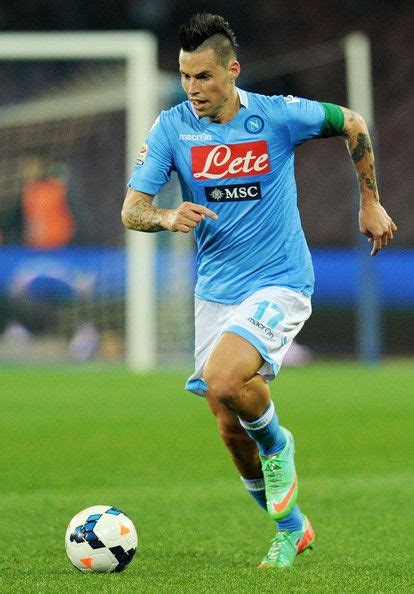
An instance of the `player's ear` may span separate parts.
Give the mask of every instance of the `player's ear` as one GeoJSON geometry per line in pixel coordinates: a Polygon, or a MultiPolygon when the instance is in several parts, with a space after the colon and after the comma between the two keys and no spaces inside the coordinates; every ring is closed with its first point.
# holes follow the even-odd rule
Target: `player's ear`
{"type": "Polygon", "coordinates": [[[240,73],[241,69],[240,64],[237,60],[234,60],[230,63],[229,68],[230,74],[232,79],[235,81],[238,77],[240,73]]]}

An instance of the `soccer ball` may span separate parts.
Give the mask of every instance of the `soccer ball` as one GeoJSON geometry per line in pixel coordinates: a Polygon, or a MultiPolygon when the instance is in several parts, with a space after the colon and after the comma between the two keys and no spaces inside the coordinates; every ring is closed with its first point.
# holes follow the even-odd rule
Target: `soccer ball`
{"type": "Polygon", "coordinates": [[[127,515],[117,508],[103,505],[96,505],[83,510],[73,517],[68,526],[65,537],[66,552],[73,565],[80,571],[86,573],[90,572],[109,573],[122,571],[131,562],[137,549],[138,539],[134,525],[127,515]]]}

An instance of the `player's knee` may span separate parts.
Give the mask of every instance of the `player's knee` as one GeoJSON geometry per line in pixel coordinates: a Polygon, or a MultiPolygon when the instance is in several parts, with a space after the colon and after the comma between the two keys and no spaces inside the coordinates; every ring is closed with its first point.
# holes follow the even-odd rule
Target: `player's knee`
{"type": "Polygon", "coordinates": [[[220,405],[224,406],[230,410],[234,410],[234,406],[238,399],[241,387],[240,383],[234,378],[230,376],[221,370],[220,371],[206,372],[203,378],[208,388],[209,396],[212,399],[220,405]]]}

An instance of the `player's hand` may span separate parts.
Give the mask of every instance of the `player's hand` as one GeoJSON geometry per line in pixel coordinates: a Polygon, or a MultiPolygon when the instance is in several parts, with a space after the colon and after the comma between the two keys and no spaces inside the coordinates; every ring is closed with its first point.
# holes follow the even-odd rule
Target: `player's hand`
{"type": "Polygon", "coordinates": [[[183,202],[178,208],[170,210],[161,218],[161,224],[165,229],[174,232],[180,232],[187,233],[196,227],[207,216],[213,220],[217,220],[218,216],[212,211],[205,206],[190,202],[183,202]]]}
{"type": "Polygon", "coordinates": [[[397,227],[382,205],[377,202],[362,206],[359,212],[359,223],[360,231],[369,238],[368,241],[373,244],[371,256],[375,256],[379,250],[386,246],[393,238],[393,233],[397,231],[397,227]]]}

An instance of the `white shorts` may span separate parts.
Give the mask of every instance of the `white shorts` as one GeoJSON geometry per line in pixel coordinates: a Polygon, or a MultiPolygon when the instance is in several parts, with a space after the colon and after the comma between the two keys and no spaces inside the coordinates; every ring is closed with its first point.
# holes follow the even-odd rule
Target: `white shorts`
{"type": "Polygon", "coordinates": [[[205,363],[216,342],[224,332],[232,332],[244,338],[255,347],[264,359],[264,363],[258,372],[268,382],[274,379],[293,340],[311,314],[311,299],[307,296],[284,287],[273,286],[262,289],[254,293],[241,302],[229,305],[195,298],[195,372],[187,381],[185,388],[203,397],[208,389],[203,379],[203,371],[205,363]]]}

